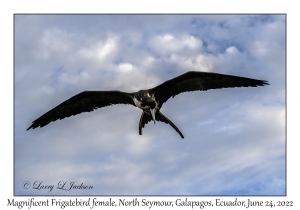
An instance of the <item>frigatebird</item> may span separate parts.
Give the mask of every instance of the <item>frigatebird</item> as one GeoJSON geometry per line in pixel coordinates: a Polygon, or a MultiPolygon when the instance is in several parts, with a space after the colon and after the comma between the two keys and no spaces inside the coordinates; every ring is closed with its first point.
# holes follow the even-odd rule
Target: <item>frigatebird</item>
{"type": "Polygon", "coordinates": [[[239,87],[253,87],[269,85],[267,81],[237,76],[208,72],[200,72],[190,71],[167,81],[151,89],[143,90],[131,93],[122,92],[117,90],[109,91],[84,91],[70,98],[52,109],[40,117],[33,121],[32,125],[27,130],[39,127],[43,127],[51,122],[85,112],[90,112],[95,110],[95,109],[117,104],[130,104],[143,110],[139,124],[139,134],[142,135],[142,128],[144,128],[146,124],[152,120],[162,122],[169,124],[177,131],[182,138],[184,137],[180,130],[165,116],[160,111],[162,105],[170,98],[184,92],[195,91],[205,91],[211,89],[215,89],[239,87]]]}

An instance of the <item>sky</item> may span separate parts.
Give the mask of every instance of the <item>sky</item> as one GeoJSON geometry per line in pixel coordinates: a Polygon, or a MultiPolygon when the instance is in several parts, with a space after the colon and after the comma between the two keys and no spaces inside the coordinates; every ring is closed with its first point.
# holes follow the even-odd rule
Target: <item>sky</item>
{"type": "Polygon", "coordinates": [[[14,15],[14,195],[286,195],[286,139],[285,135],[286,115],[286,15],[14,15]],[[35,119],[67,99],[85,90],[120,90],[126,92],[132,92],[153,87],[188,71],[200,71],[227,74],[265,80],[269,82],[269,86],[250,88],[234,88],[184,93],[170,99],[163,105],[161,112],[171,120],[181,131],[186,138],[182,139],[172,127],[160,122],[147,124],[140,136],[138,132],[138,124],[142,110],[130,105],[114,105],[54,122],[42,128],[25,131],[35,119]],[[92,189],[80,189],[64,190],[55,188],[63,182],[66,188],[72,182],[78,185],[92,186],[92,189]],[[47,186],[55,186],[51,191],[47,186]]]}

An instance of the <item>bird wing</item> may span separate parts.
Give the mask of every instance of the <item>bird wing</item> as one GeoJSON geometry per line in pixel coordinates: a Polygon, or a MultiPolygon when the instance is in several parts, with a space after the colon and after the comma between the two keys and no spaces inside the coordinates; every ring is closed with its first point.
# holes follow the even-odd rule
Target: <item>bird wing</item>
{"type": "MultiPolygon", "coordinates": [[[[165,116],[158,110],[155,115],[155,119],[158,121],[163,122],[167,124],[170,124],[179,134],[182,138],[184,138],[183,134],[180,131],[175,125],[174,123],[173,123],[165,116]]],[[[149,112],[145,111],[143,111],[143,112],[140,119],[139,128],[139,134],[142,135],[142,128],[144,128],[146,124],[152,120],[152,117],[149,112]]]]}
{"type": "Polygon", "coordinates": [[[260,86],[269,85],[267,81],[229,75],[220,74],[216,73],[204,72],[196,72],[190,71],[172,79],[165,82],[153,88],[148,90],[150,94],[152,94],[159,103],[160,108],[163,103],[167,101],[171,97],[173,97],[181,93],[191,91],[205,91],[211,89],[229,88],[236,87],[255,87],[260,86]]]}
{"type": "Polygon", "coordinates": [[[98,108],[100,108],[111,105],[118,104],[130,104],[134,106],[133,98],[133,94],[119,91],[84,91],[74,96],[60,104],[43,115],[35,120],[32,124],[27,130],[36,128],[37,127],[42,127],[48,124],[53,121],[54,121],[82,113],[83,112],[89,112],[93,111],[98,108]]]}

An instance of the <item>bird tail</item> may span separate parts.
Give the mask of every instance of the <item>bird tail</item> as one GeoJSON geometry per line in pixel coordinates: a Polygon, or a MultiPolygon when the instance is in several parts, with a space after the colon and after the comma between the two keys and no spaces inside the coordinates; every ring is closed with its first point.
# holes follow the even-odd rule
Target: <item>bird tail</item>
{"type": "MultiPolygon", "coordinates": [[[[170,124],[178,133],[182,138],[184,138],[183,134],[180,131],[176,126],[174,123],[173,123],[165,116],[158,110],[155,115],[155,119],[158,121],[163,122],[167,124],[170,124]]],[[[146,124],[152,120],[151,114],[146,111],[143,111],[143,112],[140,119],[139,126],[139,134],[142,135],[142,128],[144,128],[146,124]]]]}

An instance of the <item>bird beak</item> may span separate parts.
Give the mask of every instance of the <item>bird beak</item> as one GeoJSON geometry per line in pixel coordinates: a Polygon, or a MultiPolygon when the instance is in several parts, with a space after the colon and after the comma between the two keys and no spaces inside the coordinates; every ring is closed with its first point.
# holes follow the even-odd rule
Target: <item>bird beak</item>
{"type": "Polygon", "coordinates": [[[151,113],[154,123],[155,125],[155,113],[154,109],[150,109],[151,113]]]}

